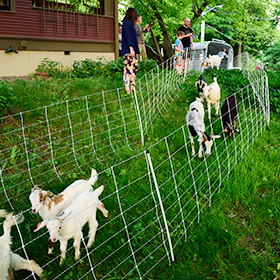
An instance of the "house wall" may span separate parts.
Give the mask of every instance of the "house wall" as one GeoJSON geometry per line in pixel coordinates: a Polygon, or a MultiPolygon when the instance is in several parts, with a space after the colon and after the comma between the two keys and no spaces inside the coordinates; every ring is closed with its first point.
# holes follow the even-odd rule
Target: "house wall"
{"type": "Polygon", "coordinates": [[[35,71],[37,67],[42,61],[45,58],[55,61],[59,61],[64,66],[71,66],[75,60],[78,61],[82,60],[87,59],[97,60],[104,57],[107,61],[115,59],[115,52],[108,53],[92,52],[72,52],[71,51],[69,55],[65,55],[62,51],[53,52],[41,51],[21,51],[17,54],[13,52],[6,54],[4,52],[0,52],[0,77],[17,76],[26,76],[35,71]]]}
{"type": "Polygon", "coordinates": [[[16,9],[12,12],[6,12],[0,11],[0,76],[18,76],[27,75],[35,70],[42,61],[46,57],[52,60],[59,61],[64,65],[68,66],[72,64],[74,60],[82,60],[88,58],[95,60],[100,57],[105,57],[107,60],[116,59],[118,55],[118,39],[116,42],[116,36],[118,27],[116,23],[118,22],[117,15],[117,0],[104,0],[104,15],[98,15],[72,14],[61,11],[45,11],[41,8],[36,8],[32,7],[32,0],[13,0],[16,9]],[[19,53],[13,51],[6,53],[10,50],[15,50],[19,53]]]}

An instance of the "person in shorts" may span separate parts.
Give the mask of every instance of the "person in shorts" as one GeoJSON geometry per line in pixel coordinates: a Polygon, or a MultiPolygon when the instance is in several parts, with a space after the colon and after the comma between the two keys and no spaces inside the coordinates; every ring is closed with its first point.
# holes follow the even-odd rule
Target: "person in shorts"
{"type": "Polygon", "coordinates": [[[175,50],[175,55],[177,59],[176,69],[179,74],[182,74],[182,56],[185,52],[181,39],[184,37],[185,33],[183,31],[179,31],[176,33],[175,50]]]}
{"type": "Polygon", "coordinates": [[[183,31],[185,35],[184,36],[181,41],[185,50],[185,54],[183,54],[183,61],[184,71],[187,72],[188,64],[189,60],[191,56],[191,51],[195,50],[194,49],[193,44],[193,40],[192,35],[194,34],[194,30],[190,28],[191,24],[190,18],[185,18],[183,26],[179,27],[178,31],[183,31]]]}

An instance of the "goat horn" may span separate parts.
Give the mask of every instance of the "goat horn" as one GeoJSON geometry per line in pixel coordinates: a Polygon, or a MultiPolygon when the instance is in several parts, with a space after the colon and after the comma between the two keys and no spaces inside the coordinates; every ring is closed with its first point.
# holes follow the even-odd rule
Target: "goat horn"
{"type": "Polygon", "coordinates": [[[229,128],[232,130],[232,126],[227,122],[226,122],[229,128]]]}
{"type": "Polygon", "coordinates": [[[204,132],[200,131],[205,139],[205,140],[209,140],[208,139],[204,132]]]}

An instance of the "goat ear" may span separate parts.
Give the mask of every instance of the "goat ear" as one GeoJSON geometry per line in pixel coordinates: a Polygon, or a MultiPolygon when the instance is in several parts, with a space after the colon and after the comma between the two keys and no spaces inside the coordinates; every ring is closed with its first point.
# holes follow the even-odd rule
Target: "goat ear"
{"type": "Polygon", "coordinates": [[[59,216],[59,221],[62,223],[72,212],[73,211],[68,212],[70,213],[64,214],[60,217],[59,216]]]}
{"type": "Polygon", "coordinates": [[[31,192],[32,190],[32,192],[36,190],[40,190],[40,188],[36,185],[32,188],[31,192]]]}
{"type": "Polygon", "coordinates": [[[35,230],[33,231],[36,232],[42,228],[46,226],[47,222],[46,221],[42,221],[40,224],[39,222],[35,230]]]}
{"type": "Polygon", "coordinates": [[[46,196],[49,196],[47,197],[52,196],[53,196],[53,193],[48,190],[46,194],[46,196]]]}
{"type": "Polygon", "coordinates": [[[212,137],[213,139],[218,138],[222,137],[220,136],[222,135],[213,135],[212,137]]]}

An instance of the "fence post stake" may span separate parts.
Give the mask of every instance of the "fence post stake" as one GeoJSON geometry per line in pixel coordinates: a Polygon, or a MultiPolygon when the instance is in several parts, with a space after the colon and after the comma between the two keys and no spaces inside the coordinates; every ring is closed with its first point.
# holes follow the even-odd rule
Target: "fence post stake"
{"type": "Polygon", "coordinates": [[[169,230],[165,214],[165,212],[162,201],[159,189],[152,162],[149,151],[147,149],[146,152],[149,164],[154,182],[158,198],[160,206],[162,213],[162,215],[164,222],[167,236],[170,249],[171,259],[173,263],[175,261],[174,256],[174,254],[171,239],[169,230]]]}
{"type": "Polygon", "coordinates": [[[138,115],[139,123],[139,125],[141,137],[142,147],[144,144],[144,139],[143,128],[141,116],[139,106],[136,92],[135,87],[133,90],[135,99],[136,107],[138,115]]]}

